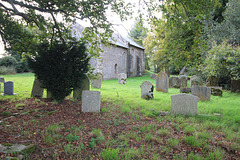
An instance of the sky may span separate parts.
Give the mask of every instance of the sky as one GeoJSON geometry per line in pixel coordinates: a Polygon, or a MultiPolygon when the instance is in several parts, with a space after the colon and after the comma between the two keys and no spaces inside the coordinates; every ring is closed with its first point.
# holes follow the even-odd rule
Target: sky
{"type": "MultiPolygon", "coordinates": [[[[121,21],[119,16],[113,13],[109,12],[107,12],[108,21],[109,21],[113,24],[117,24],[119,25],[114,25],[113,28],[116,32],[118,32],[122,35],[127,36],[129,31],[133,26],[136,18],[138,14],[137,12],[139,9],[139,0],[125,0],[125,2],[130,3],[131,3],[135,6],[132,10],[132,16],[130,17],[125,21],[121,21]]],[[[0,45],[0,56],[4,53],[3,44],[1,40],[0,45]]],[[[87,26],[87,23],[86,24],[87,26]]]]}

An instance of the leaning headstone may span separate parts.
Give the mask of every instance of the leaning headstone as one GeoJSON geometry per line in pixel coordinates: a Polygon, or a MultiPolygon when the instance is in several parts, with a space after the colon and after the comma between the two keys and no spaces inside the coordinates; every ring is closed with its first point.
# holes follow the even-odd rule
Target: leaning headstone
{"type": "Polygon", "coordinates": [[[100,112],[100,104],[101,100],[100,93],[99,91],[90,91],[84,90],[82,93],[82,107],[81,111],[84,112],[100,112]]]}
{"type": "Polygon", "coordinates": [[[4,85],[4,95],[15,95],[14,92],[14,83],[11,81],[7,81],[9,82],[5,82],[4,85]]]}
{"type": "Polygon", "coordinates": [[[187,84],[188,76],[184,75],[180,75],[179,77],[180,83],[180,87],[187,87],[187,84]]]}
{"type": "Polygon", "coordinates": [[[222,87],[210,87],[211,89],[211,95],[218,96],[222,96],[223,90],[222,92],[222,87]]]}
{"type": "Polygon", "coordinates": [[[197,113],[197,105],[199,98],[195,96],[183,93],[182,94],[172,95],[171,98],[171,113],[174,113],[188,115],[196,115],[197,113]]]}
{"type": "Polygon", "coordinates": [[[31,97],[35,97],[42,98],[43,96],[44,89],[41,87],[41,82],[37,79],[35,79],[33,85],[31,95],[31,97]]]}
{"type": "Polygon", "coordinates": [[[240,79],[236,80],[233,80],[231,81],[232,85],[231,92],[236,92],[240,93],[240,79]]]}
{"type": "Polygon", "coordinates": [[[164,92],[167,93],[168,91],[169,84],[168,75],[166,73],[162,72],[161,72],[157,75],[156,82],[156,91],[164,92]]]}
{"type": "Polygon", "coordinates": [[[169,88],[180,88],[180,79],[177,77],[170,77],[169,80],[169,88]]]}
{"type": "Polygon", "coordinates": [[[82,91],[85,90],[90,90],[90,81],[87,75],[85,75],[81,83],[79,88],[75,88],[73,91],[73,98],[76,99],[80,99],[81,101],[82,97],[82,91]]]}
{"type": "Polygon", "coordinates": [[[121,74],[118,74],[118,83],[121,84],[126,84],[127,80],[127,74],[123,73],[119,73],[121,74]]]}
{"type": "Polygon", "coordinates": [[[156,79],[156,74],[154,73],[151,74],[151,79],[156,79]]]}
{"type": "Polygon", "coordinates": [[[92,79],[91,82],[91,88],[101,88],[101,85],[102,81],[101,77],[97,77],[97,79],[92,79]]]}
{"type": "Polygon", "coordinates": [[[181,87],[180,89],[180,93],[191,93],[191,88],[187,87],[181,87]]]}
{"type": "Polygon", "coordinates": [[[206,82],[206,86],[209,87],[214,86],[218,86],[217,77],[213,76],[211,76],[207,78],[206,82]]]}
{"type": "Polygon", "coordinates": [[[195,75],[191,77],[190,80],[190,85],[191,87],[196,86],[202,86],[203,84],[203,82],[201,78],[195,75]]]}
{"type": "Polygon", "coordinates": [[[193,95],[198,96],[200,99],[204,101],[205,100],[210,101],[211,95],[211,89],[210,87],[200,86],[193,86],[191,89],[192,96],[193,95]]]}
{"type": "Polygon", "coordinates": [[[140,88],[141,86],[141,98],[144,99],[148,100],[153,99],[153,93],[154,87],[152,83],[148,81],[144,81],[141,85],[140,88]]]}

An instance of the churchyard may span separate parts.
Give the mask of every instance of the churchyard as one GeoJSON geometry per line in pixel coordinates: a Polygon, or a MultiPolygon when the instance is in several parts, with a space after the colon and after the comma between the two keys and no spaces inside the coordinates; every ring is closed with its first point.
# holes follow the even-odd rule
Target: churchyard
{"type": "MultiPolygon", "coordinates": [[[[175,95],[180,94],[180,88],[169,88],[163,92],[156,92],[156,80],[150,78],[150,72],[141,77],[130,78],[124,79],[123,84],[119,84],[118,80],[105,80],[97,87],[91,88],[92,91],[99,91],[101,95],[101,108],[99,113],[85,113],[81,112],[81,100],[73,100],[73,95],[69,96],[64,102],[59,104],[48,99],[44,99],[30,98],[34,77],[32,73],[9,75],[4,76],[5,81],[14,81],[14,93],[18,94],[11,96],[5,95],[0,97],[0,130],[1,134],[0,139],[0,157],[16,157],[20,159],[110,159],[240,159],[240,94],[224,90],[222,96],[211,96],[210,100],[202,101],[197,101],[197,110],[193,111],[194,115],[170,114],[171,110],[171,100],[175,95]],[[150,92],[148,96],[149,100],[141,98],[141,86],[150,86],[150,91],[153,83],[153,93],[150,92]],[[150,81],[143,85],[144,81],[150,81]],[[15,150],[10,150],[15,147],[15,150]]],[[[184,99],[177,96],[174,103],[178,103],[178,98],[184,99]]],[[[197,88],[194,90],[206,90],[203,88],[197,88]]],[[[190,87],[189,80],[186,87],[190,87]]],[[[3,87],[1,83],[1,92],[3,92],[3,87]]],[[[46,97],[46,91],[44,91],[44,97],[46,97]]],[[[194,99],[191,103],[195,103],[194,99]]],[[[177,111],[175,107],[173,111],[177,111]]]]}

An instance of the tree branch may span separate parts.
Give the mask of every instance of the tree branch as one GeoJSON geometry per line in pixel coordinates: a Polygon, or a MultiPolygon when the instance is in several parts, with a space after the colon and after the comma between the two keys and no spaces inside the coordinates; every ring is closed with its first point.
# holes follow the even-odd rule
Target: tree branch
{"type": "Polygon", "coordinates": [[[64,44],[66,44],[65,41],[62,36],[61,31],[55,17],[52,12],[51,15],[54,21],[55,27],[57,28],[59,35],[59,37],[63,43],[64,44]]]}

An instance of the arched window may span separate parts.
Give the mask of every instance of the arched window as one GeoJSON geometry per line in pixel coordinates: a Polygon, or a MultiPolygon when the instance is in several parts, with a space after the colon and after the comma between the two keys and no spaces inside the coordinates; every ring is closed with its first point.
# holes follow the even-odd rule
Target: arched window
{"type": "Polygon", "coordinates": [[[114,69],[114,74],[117,75],[118,73],[118,65],[116,63],[114,69]]]}

